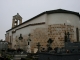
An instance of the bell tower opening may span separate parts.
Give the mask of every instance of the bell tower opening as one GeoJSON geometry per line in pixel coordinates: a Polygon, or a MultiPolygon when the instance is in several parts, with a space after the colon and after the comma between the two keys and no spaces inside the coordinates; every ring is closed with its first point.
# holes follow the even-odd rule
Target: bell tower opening
{"type": "Polygon", "coordinates": [[[18,12],[17,15],[14,15],[12,21],[12,28],[16,26],[21,24],[22,22],[22,18],[19,14],[18,12]]]}
{"type": "Polygon", "coordinates": [[[18,21],[18,26],[19,24],[19,19],[18,21]]]}

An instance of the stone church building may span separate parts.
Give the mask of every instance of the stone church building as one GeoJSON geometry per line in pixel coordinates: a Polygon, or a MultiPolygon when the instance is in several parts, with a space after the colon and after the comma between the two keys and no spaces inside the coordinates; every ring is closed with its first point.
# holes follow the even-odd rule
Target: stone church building
{"type": "Polygon", "coordinates": [[[9,42],[10,44],[10,46],[9,47],[14,49],[18,49],[19,48],[23,49],[27,51],[29,50],[29,52],[34,52],[34,50],[37,50],[37,43],[40,42],[40,49],[44,48],[46,51],[47,47],[47,43],[48,45],[47,41],[48,41],[50,37],[53,41],[51,45],[51,46],[54,50],[55,47],[64,47],[64,41],[65,31],[66,33],[69,32],[70,34],[70,41],[73,42],[79,42],[80,40],[80,14],[77,12],[70,11],[62,9],[58,9],[56,10],[46,11],[41,13],[34,17],[30,19],[25,21],[25,22],[22,23],[22,18],[17,12],[17,15],[13,16],[12,23],[12,28],[6,31],[5,38],[5,40],[9,42]]]}

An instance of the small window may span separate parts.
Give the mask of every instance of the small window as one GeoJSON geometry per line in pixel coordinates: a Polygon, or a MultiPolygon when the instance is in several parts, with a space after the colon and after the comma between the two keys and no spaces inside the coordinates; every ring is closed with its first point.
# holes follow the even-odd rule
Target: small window
{"type": "Polygon", "coordinates": [[[79,42],[79,30],[80,29],[76,28],[76,34],[77,42],[79,42]]]}
{"type": "Polygon", "coordinates": [[[29,41],[28,44],[29,46],[29,41]]]}
{"type": "Polygon", "coordinates": [[[10,37],[10,43],[11,41],[11,35],[10,37]]]}

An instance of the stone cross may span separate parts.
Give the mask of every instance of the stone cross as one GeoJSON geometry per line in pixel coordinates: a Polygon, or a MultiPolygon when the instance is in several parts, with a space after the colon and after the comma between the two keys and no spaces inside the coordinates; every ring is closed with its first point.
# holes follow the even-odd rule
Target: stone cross
{"type": "Polygon", "coordinates": [[[28,45],[31,45],[29,44],[31,40],[30,38],[31,34],[27,35],[29,36],[28,40],[26,41],[28,41],[28,45]]]}
{"type": "Polygon", "coordinates": [[[20,40],[24,39],[23,38],[21,33],[19,39],[20,40]]]}
{"type": "Polygon", "coordinates": [[[70,42],[70,38],[68,37],[70,37],[70,33],[68,31],[67,34],[68,38],[67,36],[68,42],[70,42]]]}
{"type": "Polygon", "coordinates": [[[41,46],[39,41],[37,45],[38,47],[38,52],[40,52],[40,46],[41,46]]]}
{"type": "Polygon", "coordinates": [[[70,34],[71,33],[67,32],[68,37],[69,39],[70,34]]]}
{"type": "Polygon", "coordinates": [[[65,42],[67,42],[67,35],[65,30],[65,42]]]}

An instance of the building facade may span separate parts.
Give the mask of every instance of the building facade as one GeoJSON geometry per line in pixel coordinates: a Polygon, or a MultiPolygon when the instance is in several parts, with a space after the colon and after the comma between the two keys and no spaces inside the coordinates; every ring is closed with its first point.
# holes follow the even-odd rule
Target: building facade
{"type": "Polygon", "coordinates": [[[13,15],[12,24],[12,28],[6,31],[5,38],[5,40],[11,43],[11,48],[18,49],[16,48],[20,48],[26,50],[30,49],[32,53],[33,52],[37,49],[37,43],[40,42],[40,49],[44,48],[46,51],[47,47],[48,42],[47,44],[47,42],[50,37],[53,41],[51,45],[51,46],[54,50],[55,47],[64,47],[64,41],[65,31],[66,33],[69,32],[70,34],[70,41],[73,42],[79,42],[80,40],[80,14],[77,12],[70,11],[61,9],[56,9],[58,10],[53,10],[44,12],[26,21],[22,23],[22,17],[18,14],[14,16],[13,15]],[[22,39],[19,39],[20,38],[22,39]],[[31,41],[28,41],[29,40],[31,41]]]}

